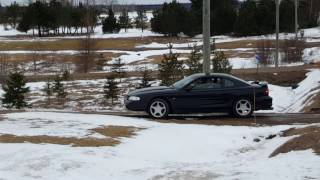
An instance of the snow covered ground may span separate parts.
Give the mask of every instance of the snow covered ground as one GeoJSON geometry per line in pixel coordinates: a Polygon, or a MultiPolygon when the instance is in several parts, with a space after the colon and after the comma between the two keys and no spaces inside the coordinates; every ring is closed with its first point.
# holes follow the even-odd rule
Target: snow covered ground
{"type": "Polygon", "coordinates": [[[247,127],[165,124],[141,119],[99,115],[94,115],[40,112],[28,112],[22,113],[6,114],[0,122],[0,134],[8,133],[15,135],[43,135],[67,137],[88,137],[92,136],[99,137],[96,133],[92,135],[91,129],[96,127],[112,125],[141,127],[147,129],[139,131],[136,137],[121,139],[122,144],[114,147],[89,147],[83,148],[66,145],[38,144],[25,143],[15,144],[0,144],[0,180],[34,180],[38,179],[55,180],[68,180],[73,179],[82,180],[93,179],[98,180],[106,179],[110,180],[155,179],[243,179],[251,180],[262,179],[320,179],[320,157],[315,155],[311,150],[290,152],[286,154],[281,154],[275,157],[269,158],[270,154],[278,147],[291,138],[277,137],[270,140],[264,138],[270,135],[277,134],[286,129],[300,126],[247,127]],[[259,138],[261,142],[254,142],[254,138],[259,138]]]}
{"type": "MultiPolygon", "coordinates": [[[[144,30],[144,32],[143,32],[139,29],[132,28],[127,30],[127,33],[123,28],[119,33],[109,34],[104,34],[102,31],[102,25],[98,25],[95,30],[95,33],[91,36],[94,38],[122,38],[139,37],[158,36],[163,36],[163,35],[156,33],[152,32],[149,30],[144,30]]],[[[33,34],[32,30],[28,31],[27,33],[21,32],[15,29],[13,29],[9,27],[9,29],[5,30],[5,28],[0,23],[0,35],[1,39],[6,40],[8,40],[4,37],[16,36],[21,35],[31,35],[33,34]]],[[[82,38],[85,36],[80,35],[78,36],[67,36],[55,37],[47,38],[49,37],[38,39],[37,37],[33,39],[31,39],[31,41],[35,41],[45,39],[50,39],[48,40],[57,39],[61,39],[66,38],[66,39],[70,38],[74,39],[75,38],[82,38]]],[[[29,41],[27,40],[22,39],[18,41],[29,41]]],[[[37,33],[36,29],[34,33],[37,33]]]]}

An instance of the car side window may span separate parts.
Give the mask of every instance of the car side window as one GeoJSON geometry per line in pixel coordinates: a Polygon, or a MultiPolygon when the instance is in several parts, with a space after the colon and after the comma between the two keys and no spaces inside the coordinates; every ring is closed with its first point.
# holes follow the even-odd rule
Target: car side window
{"type": "Polygon", "coordinates": [[[213,77],[209,77],[211,78],[201,78],[193,82],[192,85],[193,86],[192,90],[203,90],[214,89],[218,89],[223,87],[223,83],[221,78],[213,77]]]}
{"type": "Polygon", "coordinates": [[[224,79],[224,87],[227,88],[232,88],[236,86],[234,81],[228,79],[224,79]]]}

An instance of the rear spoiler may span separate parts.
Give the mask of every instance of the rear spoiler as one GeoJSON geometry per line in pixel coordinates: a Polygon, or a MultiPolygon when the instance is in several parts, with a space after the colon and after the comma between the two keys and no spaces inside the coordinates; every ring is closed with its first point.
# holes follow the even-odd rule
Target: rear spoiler
{"type": "Polygon", "coordinates": [[[267,88],[268,87],[268,83],[266,82],[253,81],[249,81],[250,84],[254,85],[258,85],[263,88],[267,88]]]}

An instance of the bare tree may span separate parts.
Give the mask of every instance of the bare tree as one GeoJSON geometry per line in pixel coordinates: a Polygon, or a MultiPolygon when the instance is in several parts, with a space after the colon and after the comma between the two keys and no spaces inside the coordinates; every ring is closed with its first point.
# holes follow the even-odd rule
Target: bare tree
{"type": "Polygon", "coordinates": [[[102,71],[104,67],[105,66],[107,61],[108,61],[108,58],[104,57],[103,53],[102,55],[101,53],[95,63],[96,67],[95,69],[99,71],[102,71]]]}
{"type": "Polygon", "coordinates": [[[110,9],[114,10],[114,5],[118,4],[118,1],[116,0],[105,0],[105,4],[108,9],[112,8],[110,9]]]}
{"type": "Polygon", "coordinates": [[[40,43],[36,43],[34,46],[34,50],[32,51],[32,55],[31,59],[32,57],[33,67],[33,71],[34,75],[37,73],[38,69],[37,70],[38,61],[40,60],[41,56],[39,53],[40,49],[40,45],[41,47],[40,43]]]}
{"type": "Polygon", "coordinates": [[[97,40],[91,37],[90,33],[87,33],[86,37],[80,41],[80,45],[81,53],[79,60],[76,63],[77,68],[77,72],[80,72],[87,73],[90,71],[94,64],[94,60],[95,56],[94,50],[97,44],[97,40]]]}
{"type": "Polygon", "coordinates": [[[284,54],[283,62],[288,63],[301,62],[303,59],[303,51],[306,47],[306,42],[304,38],[292,38],[288,39],[285,39],[283,44],[282,46],[282,50],[284,54]]]}
{"type": "Polygon", "coordinates": [[[8,75],[9,70],[8,63],[8,55],[6,54],[1,54],[0,52],[0,84],[4,84],[8,75]]]}
{"type": "Polygon", "coordinates": [[[77,63],[77,70],[84,73],[88,73],[92,67],[94,63],[93,64],[94,58],[94,52],[93,52],[96,46],[97,42],[97,40],[93,38],[92,39],[91,32],[92,34],[94,27],[93,29],[94,24],[92,21],[91,11],[89,3],[89,0],[86,0],[86,14],[85,19],[86,31],[86,35],[84,39],[81,39],[80,44],[81,55],[80,59],[77,63]]]}
{"type": "Polygon", "coordinates": [[[146,11],[142,9],[139,9],[137,12],[138,15],[135,20],[136,28],[140,28],[142,31],[143,33],[144,29],[148,28],[147,27],[147,22],[148,20],[146,15],[146,11]]]}
{"type": "Polygon", "coordinates": [[[259,40],[256,45],[256,55],[259,56],[259,64],[265,66],[272,63],[272,59],[271,61],[272,55],[272,51],[273,53],[272,46],[273,48],[272,43],[270,40],[261,39],[263,40],[259,40]]]}

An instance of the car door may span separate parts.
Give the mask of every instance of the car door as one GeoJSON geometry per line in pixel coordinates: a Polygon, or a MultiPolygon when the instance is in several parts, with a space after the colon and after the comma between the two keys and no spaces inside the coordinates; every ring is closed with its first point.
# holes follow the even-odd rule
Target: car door
{"type": "Polygon", "coordinates": [[[179,93],[175,99],[175,109],[188,112],[212,112],[219,109],[222,105],[226,104],[224,100],[227,96],[227,92],[223,88],[223,83],[222,78],[218,77],[203,77],[205,78],[200,78],[191,83],[188,87],[184,88],[181,93],[179,93]]]}

